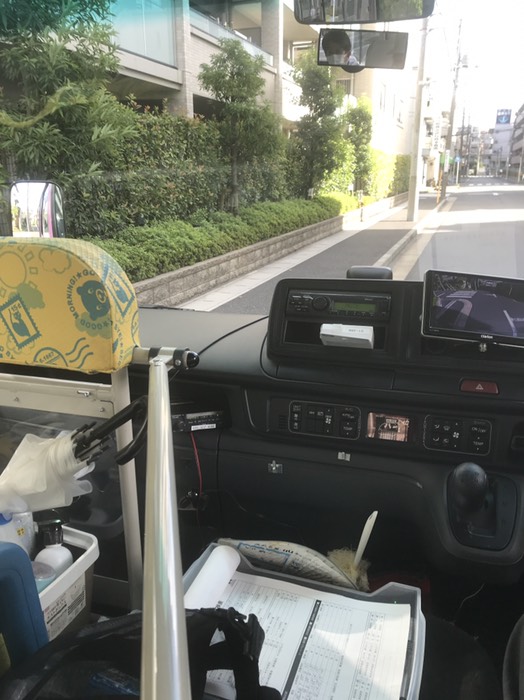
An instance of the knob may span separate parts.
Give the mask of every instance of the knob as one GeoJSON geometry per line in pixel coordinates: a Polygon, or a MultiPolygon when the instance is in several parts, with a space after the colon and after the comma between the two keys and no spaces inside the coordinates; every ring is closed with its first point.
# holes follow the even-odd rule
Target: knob
{"type": "Polygon", "coordinates": [[[319,311],[323,311],[329,307],[330,301],[326,296],[318,296],[313,298],[312,305],[315,310],[319,311]]]}
{"type": "Polygon", "coordinates": [[[453,505],[460,511],[467,513],[474,513],[482,508],[488,493],[489,484],[487,475],[483,468],[472,462],[465,462],[457,466],[450,475],[449,484],[449,494],[453,505]]]}

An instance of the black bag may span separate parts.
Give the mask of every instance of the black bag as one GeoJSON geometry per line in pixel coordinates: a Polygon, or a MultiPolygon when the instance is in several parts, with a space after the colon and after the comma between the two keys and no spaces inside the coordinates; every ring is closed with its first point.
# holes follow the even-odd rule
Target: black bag
{"type": "MultiPolygon", "coordinates": [[[[117,696],[139,696],[139,680],[140,676],[142,613],[133,613],[128,615],[87,626],[75,633],[59,637],[40,649],[31,657],[8,672],[0,681],[0,700],[50,700],[58,698],[113,698],[117,696]]],[[[260,687],[258,661],[264,638],[264,633],[255,615],[244,616],[232,608],[194,610],[186,611],[192,700],[203,698],[207,669],[233,669],[238,700],[280,700],[280,693],[272,688],[260,687]],[[223,633],[224,641],[210,645],[211,640],[218,628],[223,633]]]]}
{"type": "Polygon", "coordinates": [[[280,700],[281,696],[277,690],[260,685],[258,663],[265,635],[255,615],[250,614],[247,618],[232,608],[227,609],[203,609],[186,611],[186,619],[188,634],[189,656],[192,696],[193,700],[198,700],[203,697],[207,671],[215,669],[233,669],[237,700],[280,700]],[[224,641],[213,644],[209,644],[217,629],[223,633],[224,641]]]}

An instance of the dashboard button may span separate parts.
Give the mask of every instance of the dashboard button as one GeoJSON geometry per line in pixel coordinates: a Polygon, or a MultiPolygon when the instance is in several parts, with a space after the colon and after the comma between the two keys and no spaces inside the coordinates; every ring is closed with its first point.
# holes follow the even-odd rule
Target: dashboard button
{"type": "Polygon", "coordinates": [[[352,439],[358,437],[358,426],[354,425],[342,424],[340,427],[340,432],[341,436],[352,439]]]}
{"type": "Polygon", "coordinates": [[[480,394],[485,394],[496,395],[500,393],[497,382],[477,380],[467,380],[462,380],[460,387],[460,391],[464,392],[480,394]]]}
{"type": "Polygon", "coordinates": [[[313,297],[312,304],[313,308],[318,311],[322,311],[328,308],[330,304],[330,300],[324,296],[320,296],[316,297],[313,297]]]}
{"type": "Polygon", "coordinates": [[[489,449],[489,445],[488,441],[480,440],[472,440],[468,442],[468,452],[479,454],[487,454],[489,449]]]}

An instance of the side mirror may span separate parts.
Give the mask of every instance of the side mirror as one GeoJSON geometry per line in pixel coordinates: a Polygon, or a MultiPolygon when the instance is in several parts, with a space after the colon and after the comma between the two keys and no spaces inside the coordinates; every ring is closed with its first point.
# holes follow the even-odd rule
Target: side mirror
{"type": "Polygon", "coordinates": [[[358,23],[384,22],[413,19],[419,19],[427,17],[433,13],[435,0],[390,0],[386,2],[382,0],[369,0],[364,3],[359,0],[294,0],[294,12],[296,20],[300,23],[312,25],[317,24],[330,25],[358,23]]]}
{"type": "Polygon", "coordinates": [[[341,67],[348,72],[358,72],[364,68],[404,69],[408,40],[408,34],[399,32],[360,30],[349,30],[338,28],[322,28],[319,35],[317,64],[341,67]]]}
{"type": "Polygon", "coordinates": [[[10,189],[11,235],[15,237],[65,237],[65,224],[63,214],[63,202],[61,188],[54,183],[45,181],[18,181],[13,183],[10,189]]]}

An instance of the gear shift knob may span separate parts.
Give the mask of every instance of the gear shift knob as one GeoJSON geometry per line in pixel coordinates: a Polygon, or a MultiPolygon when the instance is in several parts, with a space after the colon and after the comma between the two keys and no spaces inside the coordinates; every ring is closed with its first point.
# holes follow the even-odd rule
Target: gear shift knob
{"type": "Polygon", "coordinates": [[[453,505],[460,511],[466,513],[473,513],[481,509],[483,505],[488,492],[489,484],[487,475],[483,468],[472,462],[463,462],[455,468],[450,476],[449,487],[449,494],[453,505]]]}

